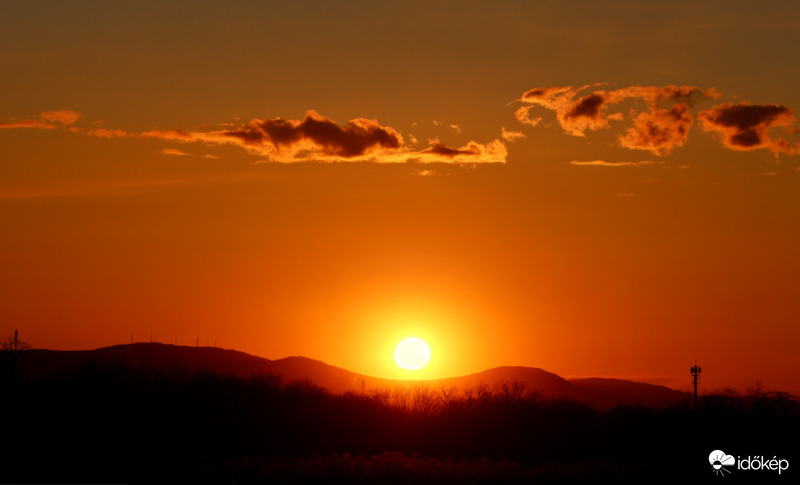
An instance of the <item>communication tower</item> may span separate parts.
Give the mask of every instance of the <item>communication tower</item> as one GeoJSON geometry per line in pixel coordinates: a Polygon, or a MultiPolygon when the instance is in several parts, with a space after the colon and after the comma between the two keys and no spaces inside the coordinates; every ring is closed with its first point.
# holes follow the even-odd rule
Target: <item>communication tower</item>
{"type": "Polygon", "coordinates": [[[694,393],[694,405],[695,411],[697,408],[698,399],[697,396],[697,387],[701,371],[703,370],[699,367],[695,360],[695,365],[691,367],[691,373],[693,377],[694,393]]]}

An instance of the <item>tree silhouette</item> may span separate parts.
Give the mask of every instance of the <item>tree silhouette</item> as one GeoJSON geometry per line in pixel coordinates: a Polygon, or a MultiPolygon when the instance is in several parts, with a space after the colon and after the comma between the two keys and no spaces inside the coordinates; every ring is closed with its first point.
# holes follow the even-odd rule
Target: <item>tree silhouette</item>
{"type": "Polygon", "coordinates": [[[0,379],[10,382],[17,378],[20,358],[22,356],[16,351],[30,349],[31,345],[18,339],[18,332],[16,329],[13,335],[5,337],[0,340],[0,379]]]}

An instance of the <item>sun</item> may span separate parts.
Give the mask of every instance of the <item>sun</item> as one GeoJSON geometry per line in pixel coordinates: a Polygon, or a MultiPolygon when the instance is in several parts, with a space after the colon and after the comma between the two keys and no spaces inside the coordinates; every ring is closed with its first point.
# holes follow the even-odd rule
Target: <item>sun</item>
{"type": "Polygon", "coordinates": [[[415,337],[410,337],[400,342],[395,349],[395,359],[398,365],[404,369],[413,370],[421,369],[429,362],[431,353],[429,347],[425,341],[415,337]]]}

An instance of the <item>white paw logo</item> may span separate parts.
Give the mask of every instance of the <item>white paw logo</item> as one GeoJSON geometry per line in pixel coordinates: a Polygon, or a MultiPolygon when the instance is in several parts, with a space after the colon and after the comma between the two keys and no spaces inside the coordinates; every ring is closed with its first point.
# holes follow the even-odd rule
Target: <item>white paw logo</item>
{"type": "Polygon", "coordinates": [[[726,455],[722,450],[715,450],[710,453],[709,457],[709,461],[712,466],[712,469],[715,474],[722,475],[726,474],[731,472],[722,467],[727,466],[734,466],[736,461],[734,457],[730,455],[726,455]]]}

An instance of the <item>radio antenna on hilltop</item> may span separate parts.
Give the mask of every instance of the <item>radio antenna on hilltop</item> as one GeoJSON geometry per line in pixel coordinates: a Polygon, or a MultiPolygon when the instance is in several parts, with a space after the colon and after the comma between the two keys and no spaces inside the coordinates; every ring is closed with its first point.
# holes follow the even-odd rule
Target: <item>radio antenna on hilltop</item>
{"type": "Polygon", "coordinates": [[[694,409],[697,410],[697,405],[698,401],[697,394],[697,387],[700,375],[702,370],[697,364],[695,360],[695,365],[691,367],[691,373],[693,377],[694,391],[694,409]]]}

